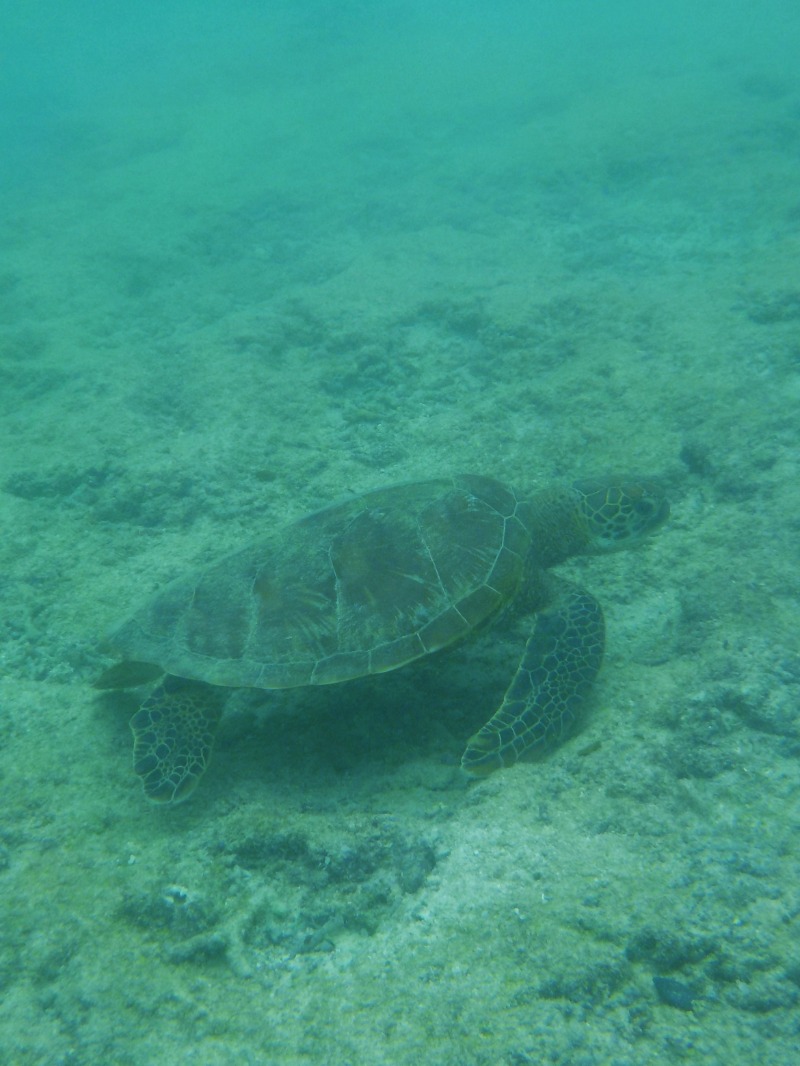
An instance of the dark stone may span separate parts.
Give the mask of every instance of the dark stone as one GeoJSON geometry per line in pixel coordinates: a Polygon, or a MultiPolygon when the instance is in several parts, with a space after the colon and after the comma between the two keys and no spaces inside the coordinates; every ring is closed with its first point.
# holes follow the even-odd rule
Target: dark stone
{"type": "Polygon", "coordinates": [[[665,1004],[684,1011],[692,1011],[694,996],[689,986],[675,979],[661,976],[653,976],[653,984],[660,1001],[665,1004]]]}

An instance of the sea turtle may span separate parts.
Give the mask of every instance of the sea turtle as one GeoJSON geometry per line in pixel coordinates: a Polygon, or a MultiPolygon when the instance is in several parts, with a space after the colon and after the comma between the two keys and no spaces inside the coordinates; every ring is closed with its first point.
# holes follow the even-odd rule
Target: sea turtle
{"type": "Polygon", "coordinates": [[[105,646],[123,661],[109,668],[96,683],[100,688],[120,688],[160,679],[131,720],[135,769],[150,800],[169,803],[186,799],[206,769],[228,690],[239,687],[274,689],[327,684],[389,671],[460,641],[502,617],[530,615],[530,631],[513,680],[493,717],[468,741],[461,765],[471,774],[485,774],[515,762],[523,752],[561,738],[572,725],[601,664],[605,624],[599,603],[587,592],[547,572],[550,567],[577,553],[602,553],[631,545],[663,524],[670,508],[660,489],[648,480],[628,477],[577,481],[526,496],[486,476],[465,475],[396,485],[359,495],[314,513],[166,586],[111,634],[105,646]]]}

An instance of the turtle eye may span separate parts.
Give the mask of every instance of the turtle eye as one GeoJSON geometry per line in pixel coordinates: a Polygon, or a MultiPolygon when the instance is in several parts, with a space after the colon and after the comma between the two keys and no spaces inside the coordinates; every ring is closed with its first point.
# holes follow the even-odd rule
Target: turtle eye
{"type": "Polygon", "coordinates": [[[665,497],[654,489],[642,488],[641,493],[638,497],[632,499],[632,506],[636,516],[641,524],[642,532],[650,532],[662,525],[669,518],[670,508],[669,503],[665,497]]]}

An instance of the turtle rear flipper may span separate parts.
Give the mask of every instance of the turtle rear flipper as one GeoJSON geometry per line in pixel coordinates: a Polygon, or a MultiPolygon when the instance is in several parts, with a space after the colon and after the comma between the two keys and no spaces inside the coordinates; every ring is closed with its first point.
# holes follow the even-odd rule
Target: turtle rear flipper
{"type": "Polygon", "coordinates": [[[227,694],[224,690],[205,683],[177,677],[167,674],[129,721],[134,738],[134,770],[142,780],[145,795],[152,801],[163,803],[180,802],[192,792],[207,768],[227,694]]]}
{"type": "Polygon", "coordinates": [[[527,642],[517,673],[496,713],[469,741],[462,759],[462,767],[471,774],[485,775],[516,762],[524,752],[536,746],[543,750],[564,738],[575,723],[602,662],[605,632],[602,610],[596,598],[566,582],[553,579],[552,586],[556,593],[549,606],[536,616],[534,630],[527,642]]]}

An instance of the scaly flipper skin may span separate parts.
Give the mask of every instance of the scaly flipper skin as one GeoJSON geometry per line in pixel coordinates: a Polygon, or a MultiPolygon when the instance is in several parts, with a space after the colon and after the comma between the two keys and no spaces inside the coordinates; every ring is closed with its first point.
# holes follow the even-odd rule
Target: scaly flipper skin
{"type": "Polygon", "coordinates": [[[600,605],[590,594],[566,582],[552,579],[553,599],[535,618],[534,630],[527,643],[516,675],[496,713],[469,741],[462,759],[462,767],[473,775],[485,775],[516,762],[524,752],[537,748],[543,750],[567,736],[575,723],[602,662],[605,638],[604,620],[600,605]]]}
{"type": "Polygon", "coordinates": [[[150,800],[161,803],[181,802],[193,791],[207,767],[227,695],[225,691],[204,683],[166,675],[129,721],[134,738],[134,770],[142,780],[145,794],[150,800]]]}

